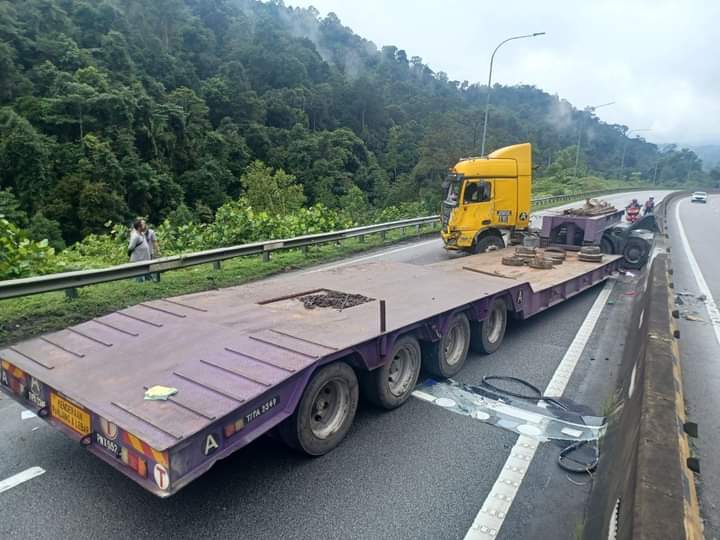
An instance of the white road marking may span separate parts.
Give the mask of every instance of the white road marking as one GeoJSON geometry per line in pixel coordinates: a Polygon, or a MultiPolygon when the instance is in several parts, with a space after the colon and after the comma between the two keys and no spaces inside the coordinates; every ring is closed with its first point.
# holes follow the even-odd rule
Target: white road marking
{"type": "Polygon", "coordinates": [[[324,266],[322,267],[302,273],[308,274],[345,266],[395,253],[424,246],[433,243],[439,243],[439,238],[434,239],[423,242],[415,243],[411,245],[367,256],[358,258],[328,266],[324,266]]]}
{"type": "Polygon", "coordinates": [[[21,420],[31,419],[32,418],[36,418],[37,416],[36,414],[29,410],[23,410],[21,413],[21,420]]]}
{"type": "MultiPolygon", "coordinates": [[[[501,471],[470,528],[465,535],[465,540],[477,540],[495,538],[500,530],[523,481],[538,447],[539,443],[532,438],[521,434],[512,449],[501,471]]],[[[607,281],[590,310],[556,370],[544,393],[546,395],[560,397],[564,391],[584,349],[597,323],[614,285],[614,281],[607,281]]]]}
{"type": "Polygon", "coordinates": [[[32,467],[25,470],[4,480],[0,481],[0,493],[7,491],[29,480],[45,473],[46,471],[40,467],[32,467]]]}
{"type": "Polygon", "coordinates": [[[720,312],[694,255],[688,240],[680,215],[679,209],[682,202],[675,204],[675,216],[681,241],[684,247],[689,264],[698,286],[700,293],[706,297],[705,304],[711,324],[713,328],[717,342],[720,344],[720,312]]]}

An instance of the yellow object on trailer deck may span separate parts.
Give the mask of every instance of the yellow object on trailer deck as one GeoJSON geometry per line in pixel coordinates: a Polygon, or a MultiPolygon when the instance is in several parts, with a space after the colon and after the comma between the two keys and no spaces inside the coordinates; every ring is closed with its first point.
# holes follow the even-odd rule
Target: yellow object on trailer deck
{"type": "Polygon", "coordinates": [[[471,251],[475,253],[486,251],[491,247],[500,248],[504,247],[501,230],[518,231],[527,230],[530,217],[532,170],[532,150],[529,142],[499,149],[485,157],[463,159],[452,168],[446,183],[447,193],[442,210],[442,237],[446,248],[471,251]]]}

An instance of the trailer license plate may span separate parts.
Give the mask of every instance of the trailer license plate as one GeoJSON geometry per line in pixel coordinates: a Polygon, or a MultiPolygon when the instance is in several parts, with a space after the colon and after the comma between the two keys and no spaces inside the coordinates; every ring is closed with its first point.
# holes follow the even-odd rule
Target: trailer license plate
{"type": "Polygon", "coordinates": [[[101,446],[117,457],[121,457],[121,449],[120,445],[106,437],[96,432],[95,435],[95,443],[101,446]]]}
{"type": "Polygon", "coordinates": [[[91,423],[90,416],[86,411],[58,395],[51,392],[51,414],[52,416],[83,436],[91,433],[91,423]]]}

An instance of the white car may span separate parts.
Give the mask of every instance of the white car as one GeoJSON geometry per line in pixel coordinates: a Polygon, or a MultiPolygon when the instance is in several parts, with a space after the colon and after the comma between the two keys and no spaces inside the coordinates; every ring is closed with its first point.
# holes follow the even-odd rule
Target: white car
{"type": "Polygon", "coordinates": [[[691,194],[691,202],[699,202],[706,203],[707,201],[707,192],[697,191],[691,194]]]}

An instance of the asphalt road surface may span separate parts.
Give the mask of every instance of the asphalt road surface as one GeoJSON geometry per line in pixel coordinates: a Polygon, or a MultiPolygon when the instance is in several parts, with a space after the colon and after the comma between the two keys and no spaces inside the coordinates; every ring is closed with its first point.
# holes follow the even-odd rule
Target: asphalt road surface
{"type": "MultiPolygon", "coordinates": [[[[313,460],[297,455],[269,436],[261,439],[225,460],[169,500],[157,499],[36,418],[23,418],[23,408],[2,397],[0,411],[0,538],[161,538],[392,538],[462,539],[478,517],[485,518],[481,508],[492,511],[497,486],[507,472],[505,462],[523,440],[514,433],[414,398],[394,412],[381,412],[363,403],[347,440],[330,454],[313,460]],[[3,490],[3,481],[34,467],[42,467],[44,474],[3,490]]],[[[527,321],[511,324],[501,350],[490,356],[472,355],[456,380],[476,384],[486,375],[516,375],[543,389],[565,368],[571,343],[581,347],[562,396],[583,404],[599,415],[616,381],[630,304],[637,278],[621,277],[607,285],[596,287],[527,321]]],[[[591,480],[586,475],[570,476],[557,467],[558,445],[542,442],[518,479],[512,504],[499,531],[474,531],[478,538],[574,538],[582,519],[591,480]]],[[[439,241],[426,239],[359,256],[351,260],[395,260],[425,265],[449,257],[439,241]]],[[[613,195],[609,201],[623,208],[629,201],[629,195],[613,195]]],[[[347,264],[350,260],[323,266],[347,264]]]]}
{"type": "Polygon", "coordinates": [[[679,201],[670,209],[669,216],[675,288],[681,317],[679,322],[681,335],[680,346],[683,369],[683,381],[689,421],[698,422],[700,437],[692,442],[701,465],[698,486],[706,539],[720,539],[720,457],[717,450],[720,444],[720,421],[717,416],[720,409],[720,316],[717,311],[717,303],[720,299],[720,244],[717,237],[720,230],[720,195],[711,195],[706,204],[690,202],[689,197],[679,201]]]}

